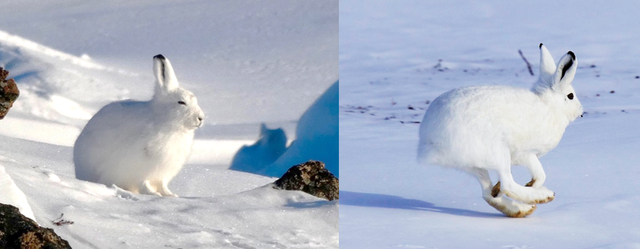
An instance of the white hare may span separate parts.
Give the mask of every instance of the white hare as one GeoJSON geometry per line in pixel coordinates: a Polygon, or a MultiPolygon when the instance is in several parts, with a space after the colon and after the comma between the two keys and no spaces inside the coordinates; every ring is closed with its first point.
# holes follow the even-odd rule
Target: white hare
{"type": "Polygon", "coordinates": [[[476,86],[454,89],[441,95],[435,99],[427,110],[420,128],[418,152],[418,160],[423,163],[434,164],[461,169],[477,177],[482,187],[484,199],[492,206],[510,217],[525,217],[535,210],[537,204],[553,201],[555,193],[542,186],[547,177],[538,158],[557,146],[568,124],[583,114],[583,109],[571,84],[575,75],[577,63],[574,53],[570,51],[562,57],[556,67],[551,55],[544,45],[540,43],[540,77],[531,90],[517,88],[506,86],[476,86]],[[515,182],[511,173],[511,165],[522,165],[527,167],[533,179],[524,187],[515,182]],[[488,170],[496,170],[500,179],[495,186],[492,185],[488,170]],[[502,193],[511,198],[505,198],[502,193]]]}
{"type": "Polygon", "coordinates": [[[179,172],[189,155],[192,146],[195,130],[203,124],[204,114],[198,105],[196,97],[189,91],[179,87],[178,81],[170,62],[163,55],[155,55],[154,60],[154,73],[157,81],[153,98],[148,101],[138,101],[128,100],[115,102],[108,104],[92,117],[76,140],[73,152],[76,176],[78,179],[117,186],[135,193],[153,194],[163,196],[176,196],[167,187],[170,180],[179,172]]]}

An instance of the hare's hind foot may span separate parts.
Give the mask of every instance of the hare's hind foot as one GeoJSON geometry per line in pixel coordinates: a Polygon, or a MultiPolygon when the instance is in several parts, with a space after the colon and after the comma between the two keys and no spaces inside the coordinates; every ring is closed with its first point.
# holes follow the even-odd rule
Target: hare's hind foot
{"type": "Polygon", "coordinates": [[[477,177],[478,180],[481,185],[483,192],[483,198],[488,204],[509,217],[520,218],[528,216],[536,210],[536,206],[517,202],[501,195],[500,181],[494,187],[490,179],[489,173],[486,169],[476,168],[468,168],[466,171],[477,177]]]}
{"type": "Polygon", "coordinates": [[[493,207],[507,216],[513,218],[522,218],[527,216],[531,214],[536,210],[537,206],[535,205],[531,205],[519,203],[504,197],[485,197],[484,198],[487,203],[493,207]]]}

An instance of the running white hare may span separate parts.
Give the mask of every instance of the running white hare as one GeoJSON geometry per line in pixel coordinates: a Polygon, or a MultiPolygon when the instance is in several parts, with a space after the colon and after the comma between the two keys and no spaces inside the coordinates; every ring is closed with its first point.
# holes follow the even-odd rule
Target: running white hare
{"type": "Polygon", "coordinates": [[[556,67],[551,55],[544,45],[540,43],[540,77],[531,90],[517,88],[506,86],[476,86],[454,89],[441,95],[435,99],[427,110],[420,128],[420,139],[418,149],[418,160],[423,163],[434,164],[461,169],[477,177],[481,185],[485,201],[509,217],[524,217],[532,213],[538,204],[553,201],[555,193],[542,186],[547,177],[538,158],[557,146],[568,124],[583,114],[583,109],[571,84],[576,72],[577,62],[574,53],[570,51],[562,57],[556,67]],[[511,165],[522,165],[528,167],[533,179],[524,187],[515,182],[511,173],[511,165]],[[496,170],[499,176],[499,182],[493,186],[487,170],[496,170]],[[505,198],[502,193],[511,198],[505,198]]]}
{"type": "Polygon", "coordinates": [[[176,196],[167,187],[170,180],[179,172],[190,153],[194,136],[194,131],[203,124],[204,114],[198,105],[196,97],[189,91],[179,87],[177,78],[169,60],[158,54],[154,59],[154,71],[157,82],[153,98],[148,101],[139,101],[127,100],[110,103],[93,116],[75,142],[73,154],[77,179],[117,186],[135,193],[153,194],[163,196],[176,196]]]}

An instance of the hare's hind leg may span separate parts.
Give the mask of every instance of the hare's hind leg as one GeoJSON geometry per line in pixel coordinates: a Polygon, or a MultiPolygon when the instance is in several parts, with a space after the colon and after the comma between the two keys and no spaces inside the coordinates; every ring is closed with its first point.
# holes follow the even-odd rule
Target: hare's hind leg
{"type": "Polygon", "coordinates": [[[525,217],[529,215],[535,211],[536,207],[535,205],[530,205],[516,202],[510,199],[500,196],[496,195],[496,198],[492,194],[492,183],[488,171],[485,169],[475,168],[471,168],[466,171],[470,173],[475,176],[478,180],[482,188],[484,200],[490,205],[507,216],[517,218],[525,217]]]}
{"type": "Polygon", "coordinates": [[[553,200],[555,196],[555,193],[549,190],[544,187],[539,187],[535,188],[525,187],[520,185],[515,182],[511,173],[511,167],[510,166],[497,170],[500,178],[499,186],[494,187],[499,189],[499,192],[506,194],[507,196],[516,200],[522,202],[530,204],[540,204],[549,202],[553,200]]]}

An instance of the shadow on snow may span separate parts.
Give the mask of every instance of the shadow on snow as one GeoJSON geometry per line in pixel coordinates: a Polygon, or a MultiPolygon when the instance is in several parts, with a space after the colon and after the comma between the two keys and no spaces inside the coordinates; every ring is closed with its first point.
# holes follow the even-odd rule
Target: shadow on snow
{"type": "Polygon", "coordinates": [[[380,208],[386,208],[412,210],[426,211],[450,214],[460,216],[474,217],[489,218],[504,217],[504,215],[497,213],[488,213],[462,209],[454,208],[440,207],[428,202],[412,199],[408,199],[401,197],[390,195],[352,192],[348,191],[340,191],[340,204],[343,205],[380,208]]]}

